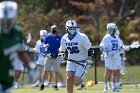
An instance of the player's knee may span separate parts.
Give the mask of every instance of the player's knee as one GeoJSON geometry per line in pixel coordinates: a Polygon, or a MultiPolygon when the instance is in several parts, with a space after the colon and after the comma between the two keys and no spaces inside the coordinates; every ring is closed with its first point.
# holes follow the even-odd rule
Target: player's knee
{"type": "Polygon", "coordinates": [[[73,76],[72,75],[68,75],[67,77],[67,81],[73,81],[73,76]]]}
{"type": "Polygon", "coordinates": [[[113,73],[113,77],[116,78],[117,77],[117,73],[113,73]]]}
{"type": "Polygon", "coordinates": [[[75,80],[74,84],[75,86],[79,86],[82,82],[82,80],[80,78],[79,80],[75,80]]]}
{"type": "Polygon", "coordinates": [[[81,83],[81,81],[77,81],[73,84],[76,86],[79,86],[81,83]]]}
{"type": "Polygon", "coordinates": [[[79,86],[82,82],[82,78],[81,77],[77,77],[76,75],[74,82],[74,85],[77,86],[79,86]]]}

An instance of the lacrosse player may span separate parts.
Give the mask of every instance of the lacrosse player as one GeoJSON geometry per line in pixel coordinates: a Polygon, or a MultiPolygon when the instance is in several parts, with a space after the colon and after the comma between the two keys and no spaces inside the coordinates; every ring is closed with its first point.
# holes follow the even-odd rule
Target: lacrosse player
{"type": "Polygon", "coordinates": [[[53,70],[55,73],[55,85],[53,86],[55,90],[58,90],[58,86],[57,85],[59,77],[60,65],[60,60],[58,58],[59,49],[60,45],[61,36],[62,35],[58,34],[58,27],[56,25],[52,25],[51,27],[51,31],[47,36],[45,39],[44,43],[45,45],[43,46],[48,48],[47,53],[47,57],[45,61],[44,70],[45,70],[43,74],[42,85],[41,83],[40,90],[43,90],[44,89],[44,85],[45,77],[47,74],[47,73],[52,71],[51,69],[53,66],[53,70]]]}
{"type": "Polygon", "coordinates": [[[19,58],[17,58],[13,61],[14,71],[15,71],[14,74],[15,72],[14,77],[14,88],[16,88],[16,89],[20,87],[20,83],[18,82],[19,76],[20,78],[21,73],[23,70],[23,64],[19,58]]]}
{"type": "Polygon", "coordinates": [[[88,57],[88,51],[91,47],[91,44],[87,36],[83,33],[81,33],[76,30],[77,28],[77,24],[75,20],[68,20],[66,23],[65,28],[66,26],[66,31],[67,33],[62,37],[61,41],[60,52],[65,52],[66,50],[68,51],[68,55],[66,71],[67,71],[66,78],[67,84],[66,82],[67,89],[67,93],[73,93],[73,85],[76,85],[77,86],[81,84],[82,83],[82,79],[84,76],[86,68],[85,65],[86,61],[88,57]]]}
{"type": "Polygon", "coordinates": [[[31,69],[35,68],[35,64],[31,62],[31,61],[23,46],[23,42],[24,38],[20,28],[16,25],[17,15],[18,10],[18,6],[16,2],[12,1],[2,1],[4,2],[0,2],[0,45],[0,76],[0,93],[11,93],[11,91],[13,84],[14,80],[13,75],[14,77],[13,61],[18,58],[28,66],[29,71],[29,75],[32,79],[32,80],[37,78],[39,74],[37,73],[35,73],[33,74],[34,71],[31,69]]]}
{"type": "MultiPolygon", "coordinates": [[[[47,50],[47,48],[41,47],[44,45],[44,41],[47,35],[47,31],[45,30],[40,30],[40,38],[36,43],[35,48],[31,48],[27,46],[26,45],[26,50],[29,52],[33,52],[37,54],[38,54],[39,57],[37,61],[36,62],[38,71],[42,74],[44,70],[44,63],[45,57],[45,53],[47,50]]],[[[41,82],[40,83],[41,77],[41,75],[39,79],[38,77],[38,80],[35,82],[36,83],[31,86],[33,87],[38,87],[39,86],[41,82]]],[[[47,79],[45,82],[45,86],[49,86],[51,85],[47,85],[47,81],[48,83],[47,79]]]]}
{"type": "Polygon", "coordinates": [[[122,42],[121,44],[120,39],[116,34],[116,30],[118,30],[118,29],[115,23],[108,23],[107,26],[107,33],[103,38],[100,44],[101,51],[104,52],[105,69],[105,74],[104,79],[105,77],[104,91],[106,92],[108,89],[107,82],[110,82],[111,76],[113,76],[113,91],[119,91],[119,89],[117,87],[117,71],[121,68],[121,64],[120,59],[121,61],[120,55],[120,51],[122,47],[122,42]]]}

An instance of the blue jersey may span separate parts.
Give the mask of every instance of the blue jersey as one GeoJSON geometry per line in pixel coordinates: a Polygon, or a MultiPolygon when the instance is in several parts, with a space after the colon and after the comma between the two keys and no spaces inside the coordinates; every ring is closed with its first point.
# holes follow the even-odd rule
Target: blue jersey
{"type": "Polygon", "coordinates": [[[50,53],[52,54],[50,55],[58,55],[58,51],[60,46],[61,36],[60,34],[55,35],[57,36],[52,36],[52,34],[51,33],[47,35],[45,39],[45,43],[44,41],[45,44],[49,44],[50,48],[49,46],[47,52],[50,53]]]}

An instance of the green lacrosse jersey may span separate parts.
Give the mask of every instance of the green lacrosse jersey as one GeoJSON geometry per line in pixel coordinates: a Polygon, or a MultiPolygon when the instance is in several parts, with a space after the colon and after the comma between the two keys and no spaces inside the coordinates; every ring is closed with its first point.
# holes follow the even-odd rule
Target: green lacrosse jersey
{"type": "Polygon", "coordinates": [[[14,26],[16,27],[12,27],[14,28],[12,29],[10,34],[5,34],[1,33],[0,36],[0,85],[2,85],[3,90],[5,90],[11,87],[13,84],[14,79],[13,78],[14,72],[12,62],[18,55],[18,53],[20,53],[24,51],[23,42],[23,35],[20,28],[18,26],[14,26]]]}

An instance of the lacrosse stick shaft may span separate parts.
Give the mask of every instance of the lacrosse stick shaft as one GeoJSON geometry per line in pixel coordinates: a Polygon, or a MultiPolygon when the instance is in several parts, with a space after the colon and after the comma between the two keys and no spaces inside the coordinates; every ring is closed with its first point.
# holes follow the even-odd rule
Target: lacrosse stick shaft
{"type": "Polygon", "coordinates": [[[126,66],[126,69],[128,73],[127,73],[132,80],[134,85],[137,87],[137,84],[135,78],[133,77],[132,76],[130,72],[126,66]]]}

